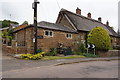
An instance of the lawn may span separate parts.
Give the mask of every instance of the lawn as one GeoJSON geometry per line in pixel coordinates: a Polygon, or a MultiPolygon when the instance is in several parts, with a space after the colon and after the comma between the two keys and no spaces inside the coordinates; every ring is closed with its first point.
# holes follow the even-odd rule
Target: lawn
{"type": "Polygon", "coordinates": [[[46,56],[41,59],[44,60],[49,60],[62,59],[67,59],[80,58],[85,58],[85,56],[79,55],[73,55],[71,56],[46,56]]]}

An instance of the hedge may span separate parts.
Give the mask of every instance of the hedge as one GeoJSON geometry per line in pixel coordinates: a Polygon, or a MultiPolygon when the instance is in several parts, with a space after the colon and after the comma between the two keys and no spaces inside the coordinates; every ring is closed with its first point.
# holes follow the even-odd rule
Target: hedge
{"type": "Polygon", "coordinates": [[[97,50],[109,50],[111,47],[111,40],[109,35],[107,31],[101,27],[95,27],[93,30],[92,29],[88,35],[88,39],[87,39],[89,44],[94,44],[95,45],[97,50]]]}

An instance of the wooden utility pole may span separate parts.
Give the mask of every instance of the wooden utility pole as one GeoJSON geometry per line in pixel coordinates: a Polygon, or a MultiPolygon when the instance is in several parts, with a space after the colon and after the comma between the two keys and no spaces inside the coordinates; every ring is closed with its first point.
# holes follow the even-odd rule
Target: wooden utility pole
{"type": "Polygon", "coordinates": [[[37,4],[38,4],[40,3],[36,0],[34,0],[34,4],[33,2],[32,7],[34,10],[34,36],[33,40],[34,44],[34,54],[38,53],[37,52],[37,4]]]}

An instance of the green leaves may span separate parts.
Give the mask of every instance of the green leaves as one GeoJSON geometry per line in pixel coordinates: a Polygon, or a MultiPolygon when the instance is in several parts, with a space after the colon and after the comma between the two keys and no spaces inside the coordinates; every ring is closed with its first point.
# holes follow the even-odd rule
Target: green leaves
{"type": "Polygon", "coordinates": [[[101,27],[97,27],[93,29],[93,31],[92,29],[88,35],[88,43],[90,44],[94,44],[95,45],[97,50],[109,50],[111,47],[111,40],[109,35],[107,31],[101,27]]]}
{"type": "Polygon", "coordinates": [[[6,38],[10,40],[10,42],[13,38],[13,30],[9,30],[8,32],[6,31],[2,32],[1,36],[4,38],[6,38]]]}
{"type": "Polygon", "coordinates": [[[0,25],[1,28],[9,27],[10,25],[10,23],[15,24],[20,24],[18,22],[14,21],[6,20],[2,20],[4,21],[0,21],[2,24],[3,25],[0,25]]]}
{"type": "Polygon", "coordinates": [[[23,24],[28,24],[28,21],[24,21],[23,24]]]}

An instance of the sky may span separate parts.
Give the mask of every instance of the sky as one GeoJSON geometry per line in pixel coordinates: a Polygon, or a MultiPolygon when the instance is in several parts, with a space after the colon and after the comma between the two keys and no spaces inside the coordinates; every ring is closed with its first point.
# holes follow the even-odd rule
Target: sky
{"type": "MultiPolygon", "coordinates": [[[[81,9],[82,13],[80,13],[84,16],[87,16],[88,11],[89,12],[92,14],[92,18],[97,20],[99,18],[97,17],[102,17],[102,23],[104,23],[105,24],[108,19],[110,26],[114,28],[115,31],[119,30],[118,29],[118,4],[119,0],[37,0],[41,3],[39,4],[38,5],[38,22],[42,21],[46,21],[50,22],[55,23],[56,20],[58,16],[59,12],[61,9],[62,8],[66,9],[75,13],[76,12],[76,8],[79,7],[81,9]]],[[[24,21],[28,21],[30,25],[31,24],[33,23],[33,15],[32,2],[33,4],[34,0],[0,0],[0,20],[8,19],[11,20],[19,22],[21,25],[24,21]]]]}
{"type": "Polygon", "coordinates": [[[120,2],[119,0],[118,11],[118,15],[119,13],[118,18],[118,28],[120,31],[120,2]]]}

